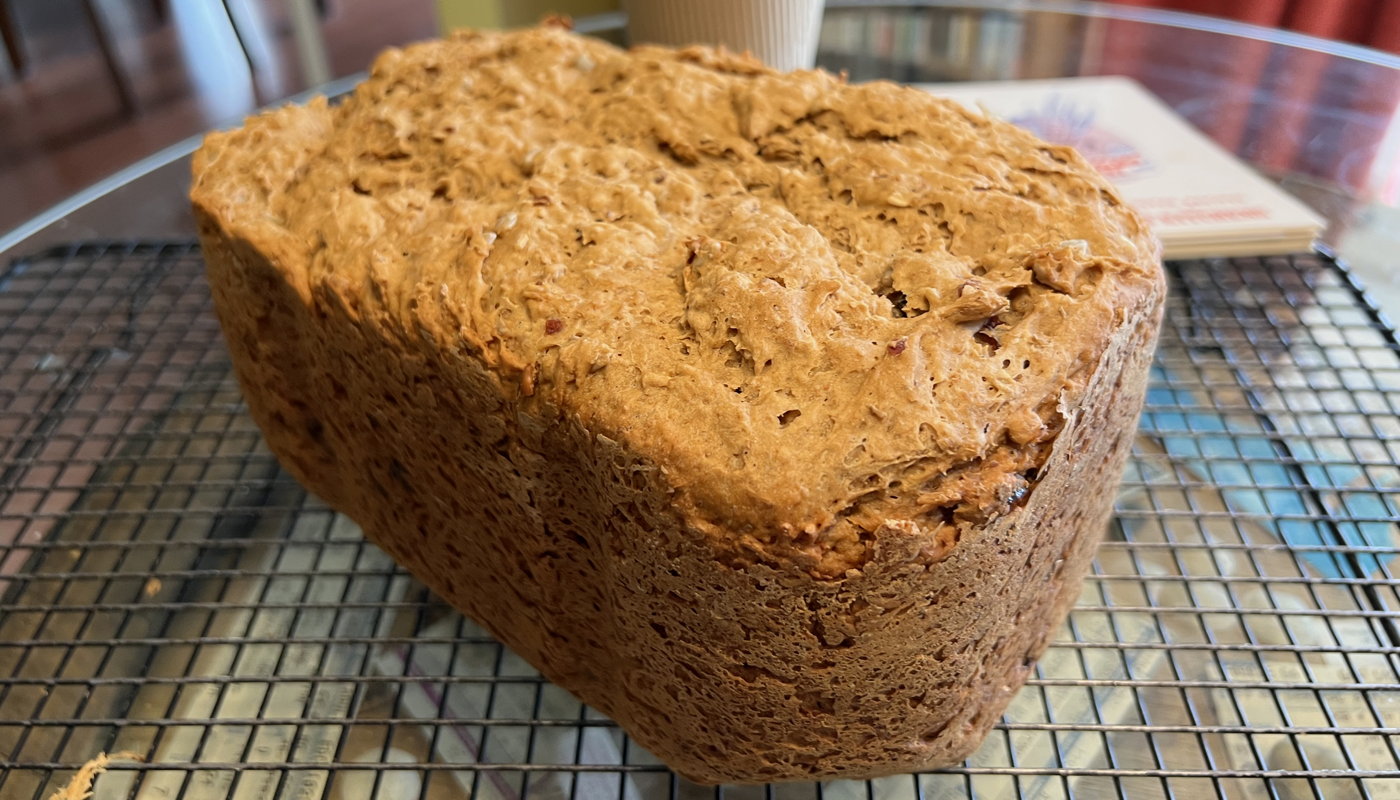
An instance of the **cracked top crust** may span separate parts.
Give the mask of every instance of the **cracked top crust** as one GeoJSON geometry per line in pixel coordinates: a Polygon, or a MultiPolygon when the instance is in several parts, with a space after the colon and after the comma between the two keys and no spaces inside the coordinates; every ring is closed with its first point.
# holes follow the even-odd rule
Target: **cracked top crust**
{"type": "Polygon", "coordinates": [[[547,26],[499,35],[467,32],[383,54],[366,82],[337,108],[320,101],[261,114],[236,131],[212,134],[196,156],[194,201],[234,234],[257,245],[310,303],[313,291],[330,291],[360,318],[484,364],[526,414],[568,414],[660,470],[680,512],[732,562],[793,562],[816,577],[839,577],[867,562],[880,534],[923,536],[922,558],[939,560],[965,527],[1002,515],[1024,497],[1103,349],[1128,317],[1151,305],[1163,290],[1158,245],[1141,220],[1075,152],[921,91],[886,83],[852,85],[820,71],[779,74],[750,59],[704,48],[624,50],[547,26]]]}

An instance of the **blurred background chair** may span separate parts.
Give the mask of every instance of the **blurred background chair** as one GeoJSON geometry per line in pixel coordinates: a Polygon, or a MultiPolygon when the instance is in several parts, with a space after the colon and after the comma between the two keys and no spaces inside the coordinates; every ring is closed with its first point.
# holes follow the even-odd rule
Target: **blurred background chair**
{"type": "MultiPolygon", "coordinates": [[[[117,55],[110,30],[94,0],[81,0],[79,17],[85,25],[91,41],[95,46],[105,68],[122,111],[128,114],[133,113],[136,108],[134,92],[117,55]]],[[[12,6],[13,0],[0,0],[0,39],[3,43],[12,72],[16,77],[23,78],[30,65],[22,29],[16,19],[12,6]]],[[[156,18],[164,19],[165,11],[162,0],[152,0],[151,5],[156,18]]]]}
{"type": "Polygon", "coordinates": [[[11,228],[39,210],[154,151],[196,133],[234,122],[257,108],[333,78],[363,70],[382,48],[436,35],[440,26],[436,0],[0,0],[0,179],[0,233],[11,228]]]}

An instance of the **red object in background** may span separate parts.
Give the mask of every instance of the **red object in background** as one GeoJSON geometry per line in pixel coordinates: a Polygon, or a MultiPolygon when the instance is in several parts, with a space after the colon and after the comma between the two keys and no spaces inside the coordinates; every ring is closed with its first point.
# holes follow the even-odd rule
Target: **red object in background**
{"type": "MultiPolygon", "coordinates": [[[[1400,105],[1400,71],[1392,71],[1379,81],[1371,71],[1363,81],[1348,59],[1333,59],[1315,51],[1280,48],[1264,40],[1221,37],[1218,50],[1209,54],[1182,47],[1181,37],[1109,19],[1102,34],[1103,49],[1085,73],[1131,75],[1183,112],[1196,125],[1229,150],[1269,172],[1311,175],[1331,180],[1361,196],[1381,190],[1372,171],[1379,148],[1400,105]],[[1234,82],[1203,96],[1193,65],[1212,57],[1230,64],[1234,82]]],[[[1400,53],[1400,0],[1117,0],[1124,5],[1160,8],[1223,17],[1270,27],[1283,28],[1400,53]]]]}
{"type": "Polygon", "coordinates": [[[1264,26],[1289,29],[1325,38],[1355,43],[1394,53],[1400,54],[1400,0],[1115,0],[1124,5],[1164,8],[1233,19],[1264,26]]]}

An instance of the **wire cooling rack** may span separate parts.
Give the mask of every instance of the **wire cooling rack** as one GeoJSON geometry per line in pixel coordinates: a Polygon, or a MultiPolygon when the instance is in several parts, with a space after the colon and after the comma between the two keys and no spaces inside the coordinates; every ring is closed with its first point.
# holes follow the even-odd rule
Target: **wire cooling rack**
{"type": "Polygon", "coordinates": [[[11,262],[0,278],[0,798],[44,798],[99,752],[133,751],[146,761],[117,763],[96,782],[97,798],[778,798],[933,798],[1400,797],[1400,625],[1395,556],[1400,553],[1400,352],[1394,334],[1345,273],[1323,255],[1171,263],[1172,294],[1146,411],[1113,526],[1076,610],[983,748],[960,769],[874,781],[711,788],[682,782],[622,734],[434,598],[277,467],[245,412],[214,320],[194,243],[90,242],[11,262]]]}

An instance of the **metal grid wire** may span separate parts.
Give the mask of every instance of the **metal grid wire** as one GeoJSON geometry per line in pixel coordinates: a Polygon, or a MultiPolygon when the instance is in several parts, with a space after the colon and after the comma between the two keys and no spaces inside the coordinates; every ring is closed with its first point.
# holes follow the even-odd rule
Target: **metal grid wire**
{"type": "Polygon", "coordinates": [[[100,751],[135,751],[147,762],[119,764],[97,781],[97,797],[359,798],[931,798],[1400,797],[1400,622],[1396,555],[1400,553],[1400,351],[1392,332],[1342,270],[1323,256],[1192,261],[1170,264],[1173,292],[1149,401],[1112,530],[1075,612],[983,748],[960,769],[868,782],[709,788],[681,782],[619,732],[434,598],[278,468],[244,411],[212,313],[197,248],[190,242],[106,242],[50,251],[10,263],[0,279],[0,798],[45,797],[100,751]]]}

